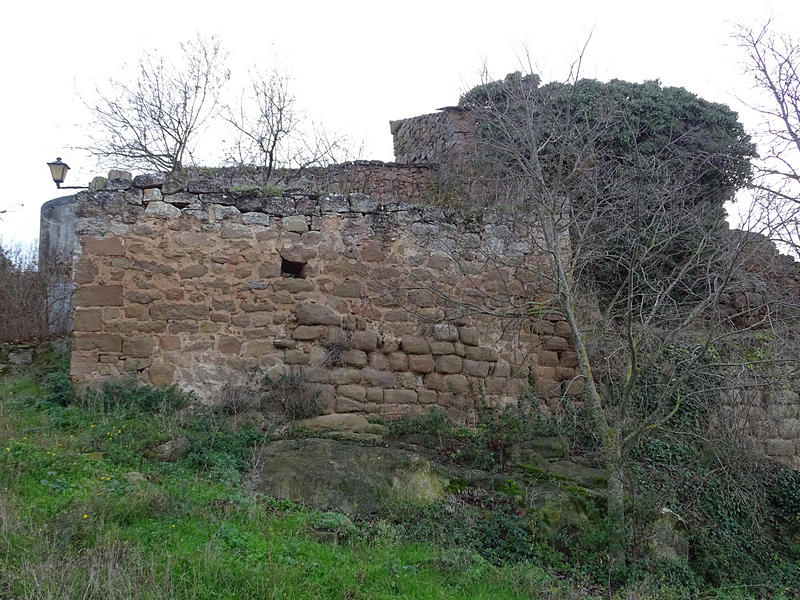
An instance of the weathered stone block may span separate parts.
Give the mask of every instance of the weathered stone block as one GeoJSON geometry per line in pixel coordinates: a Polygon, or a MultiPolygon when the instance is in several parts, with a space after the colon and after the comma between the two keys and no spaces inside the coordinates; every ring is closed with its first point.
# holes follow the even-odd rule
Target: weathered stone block
{"type": "Polygon", "coordinates": [[[401,339],[401,349],[408,354],[430,354],[430,346],[428,342],[424,337],[418,336],[406,336],[401,339]]]}
{"type": "Polygon", "coordinates": [[[332,309],[324,305],[308,302],[302,302],[295,310],[295,317],[299,325],[332,325],[341,326],[341,317],[332,309]]]}
{"type": "Polygon", "coordinates": [[[144,320],[149,317],[149,311],[146,305],[138,304],[132,304],[124,307],[124,312],[126,317],[133,319],[144,320]]]}
{"type": "Polygon", "coordinates": [[[476,361],[468,359],[463,360],[463,373],[468,376],[484,378],[488,376],[490,369],[490,363],[481,361],[476,361]]]}
{"type": "Polygon", "coordinates": [[[254,233],[250,226],[236,223],[225,223],[220,232],[220,238],[225,239],[250,239],[254,238],[254,233]]]}
{"type": "Polygon", "coordinates": [[[553,351],[548,350],[540,349],[537,354],[537,361],[539,365],[543,366],[554,367],[559,366],[560,363],[558,353],[553,351]]]}
{"type": "Polygon", "coordinates": [[[471,346],[475,346],[479,345],[479,335],[477,329],[470,327],[459,327],[458,330],[459,338],[460,342],[466,345],[471,346]]]}
{"type": "Polygon", "coordinates": [[[431,342],[430,345],[431,352],[433,355],[452,354],[455,352],[454,344],[450,342],[431,342]]]}
{"type": "Polygon", "coordinates": [[[288,365],[296,364],[297,365],[308,365],[310,361],[309,360],[309,355],[303,351],[295,349],[296,350],[286,350],[284,356],[284,363],[288,365]]]}
{"type": "Polygon", "coordinates": [[[411,371],[424,374],[433,372],[434,368],[434,360],[432,355],[411,355],[409,358],[409,367],[411,371]]]}
{"type": "Polygon", "coordinates": [[[266,263],[260,265],[258,271],[259,277],[263,279],[268,279],[273,278],[280,277],[281,273],[281,269],[280,264],[272,264],[266,263]]]}
{"type": "Polygon", "coordinates": [[[299,244],[292,244],[290,245],[285,245],[279,249],[279,255],[284,259],[291,262],[305,264],[317,256],[317,249],[299,244]]]}
{"type": "Polygon", "coordinates": [[[348,413],[357,412],[361,413],[374,412],[374,409],[370,410],[366,402],[362,402],[343,396],[336,396],[335,401],[335,411],[341,413],[348,413]]]}
{"type": "Polygon", "coordinates": [[[418,399],[421,404],[435,404],[437,401],[437,392],[432,390],[418,390],[418,399]]]}
{"type": "Polygon", "coordinates": [[[275,282],[273,287],[277,291],[286,291],[292,294],[312,291],[316,288],[312,281],[306,279],[287,277],[275,282]]]}
{"type": "Polygon", "coordinates": [[[342,354],[342,358],[346,365],[356,367],[365,367],[368,363],[368,359],[365,352],[358,350],[354,350],[350,349],[342,354]]]}
{"type": "Polygon", "coordinates": [[[109,236],[104,238],[86,237],[82,239],[83,250],[90,254],[105,256],[121,256],[125,254],[122,240],[116,236],[109,236]]]}
{"type": "Polygon", "coordinates": [[[348,384],[356,384],[360,382],[361,378],[361,374],[357,369],[347,368],[336,368],[331,371],[331,375],[333,382],[339,385],[348,384]]]}
{"type": "Polygon", "coordinates": [[[120,352],[122,345],[122,336],[117,334],[107,333],[100,333],[80,334],[76,333],[73,342],[73,346],[75,350],[99,350],[102,352],[120,352]]]}
{"type": "Polygon", "coordinates": [[[418,395],[415,390],[395,389],[386,389],[384,392],[384,402],[388,404],[410,404],[418,402],[418,395]]]}
{"type": "Polygon", "coordinates": [[[343,396],[349,398],[363,402],[366,398],[366,390],[363,386],[354,384],[337,385],[336,391],[339,396],[343,396]]]}
{"type": "Polygon", "coordinates": [[[150,381],[153,386],[164,386],[171,385],[173,382],[175,368],[174,365],[167,363],[158,363],[151,366],[149,370],[150,381]]]}
{"type": "Polygon", "coordinates": [[[122,353],[128,357],[143,358],[152,356],[154,348],[154,340],[150,337],[135,337],[133,338],[126,338],[122,344],[122,353]]]}
{"type": "Polygon", "coordinates": [[[147,174],[140,174],[133,178],[132,182],[133,186],[141,189],[156,188],[162,186],[165,181],[165,175],[162,173],[149,173],[147,174]]]}
{"type": "Polygon", "coordinates": [[[389,367],[392,371],[408,371],[408,355],[404,353],[397,352],[393,352],[387,356],[389,367]]]}
{"type": "Polygon", "coordinates": [[[202,277],[208,273],[208,269],[205,265],[198,264],[194,265],[191,265],[184,268],[179,271],[180,277],[185,279],[202,277]]]}
{"type": "Polygon", "coordinates": [[[103,317],[101,309],[84,309],[80,310],[76,310],[73,314],[73,330],[76,332],[92,332],[102,330],[103,324],[103,317]]]}
{"type": "Polygon", "coordinates": [[[334,289],[333,294],[334,296],[346,298],[361,298],[362,292],[362,288],[361,283],[355,280],[345,280],[337,285],[334,289]]]}
{"type": "Polygon", "coordinates": [[[379,404],[384,402],[384,389],[377,387],[368,387],[366,390],[367,394],[366,398],[369,403],[377,403],[379,404]]]}
{"type": "Polygon", "coordinates": [[[371,352],[377,350],[378,338],[377,333],[372,331],[356,331],[352,333],[351,342],[351,348],[367,352],[371,352]]]}
{"type": "Polygon", "coordinates": [[[153,304],[150,309],[150,316],[155,319],[172,320],[176,321],[183,320],[206,320],[209,316],[209,310],[207,306],[194,304],[153,304]]]}
{"type": "Polygon", "coordinates": [[[443,377],[443,386],[445,390],[457,394],[469,392],[469,386],[467,378],[463,375],[459,374],[448,374],[443,377]]]}
{"type": "Polygon", "coordinates": [[[242,214],[242,220],[243,224],[250,225],[260,225],[266,227],[270,224],[270,216],[259,212],[247,212],[242,214]]]}
{"type": "Polygon", "coordinates": [[[159,348],[166,351],[171,351],[180,350],[181,345],[179,336],[171,335],[168,335],[159,337],[159,348]]]}
{"type": "Polygon", "coordinates": [[[400,347],[400,339],[390,335],[383,334],[380,339],[379,343],[380,349],[383,353],[388,354],[393,353],[398,351],[400,347]]]}
{"type": "Polygon", "coordinates": [[[151,201],[148,205],[144,212],[145,216],[154,218],[165,219],[178,219],[181,215],[181,210],[178,208],[172,205],[162,201],[151,201]]]}
{"type": "Polygon", "coordinates": [[[435,368],[437,372],[446,374],[453,373],[461,373],[463,366],[463,362],[461,358],[455,355],[440,355],[436,357],[435,364],[435,368]]]}
{"type": "Polygon", "coordinates": [[[238,355],[241,350],[242,342],[238,339],[232,336],[224,335],[220,335],[218,342],[218,351],[223,354],[228,355],[238,355]]]}
{"type": "Polygon", "coordinates": [[[283,230],[296,233],[304,233],[309,231],[308,223],[306,217],[302,215],[292,215],[283,218],[282,222],[283,230]]]}
{"type": "Polygon", "coordinates": [[[122,306],[123,302],[123,287],[120,285],[89,285],[80,287],[73,293],[73,304],[77,307],[106,306],[122,306]]]}
{"type": "Polygon", "coordinates": [[[294,329],[292,333],[293,340],[315,340],[321,338],[324,332],[324,327],[320,326],[309,326],[301,325],[294,329]]]}
{"type": "Polygon", "coordinates": [[[397,387],[397,378],[394,372],[377,370],[373,368],[369,367],[360,370],[360,383],[383,388],[392,388],[397,387]]]}
{"type": "Polygon", "coordinates": [[[544,336],[542,340],[542,346],[545,350],[560,351],[570,350],[571,348],[568,340],[562,337],[553,335],[554,336],[544,336]]]}
{"type": "Polygon", "coordinates": [[[72,351],[70,358],[70,374],[73,376],[81,376],[90,375],[97,372],[99,365],[99,351],[72,351]]]}
{"type": "Polygon", "coordinates": [[[459,341],[459,331],[455,326],[449,323],[439,323],[434,326],[434,338],[439,342],[454,342],[459,341]]]}
{"type": "Polygon", "coordinates": [[[497,352],[495,349],[491,348],[476,346],[465,346],[465,357],[470,360],[483,361],[496,362],[499,357],[497,352]]]}

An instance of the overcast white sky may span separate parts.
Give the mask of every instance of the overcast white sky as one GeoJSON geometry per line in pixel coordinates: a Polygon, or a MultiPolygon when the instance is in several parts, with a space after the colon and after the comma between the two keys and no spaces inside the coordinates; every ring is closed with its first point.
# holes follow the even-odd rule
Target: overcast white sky
{"type": "MultiPolygon", "coordinates": [[[[0,224],[0,239],[27,241],[38,236],[38,210],[43,202],[63,194],[56,190],[45,163],[60,155],[72,167],[66,185],[84,185],[95,175],[103,174],[90,157],[72,147],[83,144],[87,114],[79,96],[90,99],[96,81],[125,77],[141,50],[173,53],[178,42],[200,34],[218,34],[229,52],[232,73],[242,77],[255,62],[266,66],[276,55],[292,74],[296,95],[311,118],[364,144],[363,158],[393,160],[388,121],[428,112],[457,101],[460,93],[477,82],[483,61],[497,78],[517,68],[519,55],[526,46],[546,80],[563,78],[590,31],[594,31],[582,73],[603,80],[618,78],[634,81],[656,78],[743,111],[736,98],[748,96],[750,83],[741,70],[740,55],[728,37],[736,22],[757,25],[772,15],[776,29],[797,34],[800,17],[800,1],[729,1],[615,2],[606,1],[514,2],[504,0],[443,2],[407,0],[395,3],[374,1],[278,2],[147,0],[123,3],[87,0],[6,3],[0,47],[0,79],[4,92],[0,98],[0,187],[0,209],[13,209],[0,224]]],[[[755,127],[758,121],[743,112],[746,126],[755,127]]],[[[211,147],[204,158],[212,165],[216,148],[211,147]]]]}

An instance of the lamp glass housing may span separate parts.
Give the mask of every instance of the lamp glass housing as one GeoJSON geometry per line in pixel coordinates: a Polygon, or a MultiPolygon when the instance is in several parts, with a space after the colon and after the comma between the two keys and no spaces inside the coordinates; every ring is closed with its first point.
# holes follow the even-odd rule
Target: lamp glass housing
{"type": "Polygon", "coordinates": [[[59,186],[64,182],[69,167],[66,163],[62,162],[59,156],[56,161],[47,163],[50,169],[53,181],[59,186]]]}

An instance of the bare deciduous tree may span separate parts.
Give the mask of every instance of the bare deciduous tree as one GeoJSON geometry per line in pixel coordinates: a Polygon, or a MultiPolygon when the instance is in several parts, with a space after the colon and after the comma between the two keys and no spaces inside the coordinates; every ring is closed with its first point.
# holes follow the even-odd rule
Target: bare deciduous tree
{"type": "Polygon", "coordinates": [[[757,172],[752,184],[757,202],[757,217],[767,234],[777,241],[794,249],[796,254],[800,247],[800,147],[800,41],[790,36],[773,32],[772,23],[768,22],[758,29],[740,25],[732,36],[746,57],[746,72],[751,75],[755,91],[762,97],[750,106],[764,118],[757,137],[761,150],[760,160],[756,164],[757,172]]]}
{"type": "Polygon", "coordinates": [[[88,104],[94,119],[92,140],[87,149],[101,161],[118,166],[148,168],[170,172],[181,170],[186,160],[192,156],[194,141],[215,111],[218,102],[220,90],[229,77],[225,62],[226,56],[217,37],[204,38],[199,36],[193,40],[182,43],[180,59],[173,63],[153,53],[147,53],[138,61],[136,80],[131,83],[111,78],[102,89],[98,87],[96,103],[88,104]]]}
{"type": "Polygon", "coordinates": [[[487,269],[498,262],[551,291],[551,295],[492,297],[490,309],[483,305],[471,307],[477,312],[523,321],[556,311],[567,321],[577,358],[580,383],[608,478],[608,514],[621,543],[625,532],[624,505],[627,457],[639,439],[673,421],[686,405],[735,385],[735,374],[748,358],[723,354],[721,348],[736,348],[727,340],[770,325],[779,317],[778,299],[750,295],[761,284],[746,266],[751,250],[758,252],[760,239],[744,232],[729,231],[722,206],[748,179],[752,147],[735,115],[726,107],[705,102],[682,89],[662,88],[655,82],[633,84],[572,79],[568,84],[540,85],[537,75],[515,75],[477,87],[462,98],[461,106],[475,121],[475,162],[463,171],[478,175],[466,188],[477,192],[472,200],[502,205],[509,230],[520,236],[524,252],[486,258],[487,269]],[[546,256],[547,268],[543,270],[534,257],[546,256]],[[531,225],[520,233],[520,224],[531,225]]]}
{"type": "Polygon", "coordinates": [[[309,125],[306,118],[297,107],[296,99],[292,91],[290,77],[277,69],[265,72],[251,71],[249,86],[242,91],[236,105],[224,107],[223,117],[233,131],[233,137],[228,153],[228,160],[239,166],[252,166],[259,167],[264,180],[269,180],[277,167],[302,169],[312,166],[319,166],[340,160],[345,150],[345,141],[337,136],[332,136],[319,126],[309,125]]]}

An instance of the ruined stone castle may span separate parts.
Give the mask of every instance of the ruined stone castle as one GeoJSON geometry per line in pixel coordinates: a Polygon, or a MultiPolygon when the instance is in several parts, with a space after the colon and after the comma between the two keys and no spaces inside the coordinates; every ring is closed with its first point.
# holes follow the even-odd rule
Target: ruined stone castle
{"type": "MultiPolygon", "coordinates": [[[[362,161],[305,171],[278,194],[242,170],[198,171],[186,180],[160,174],[131,175],[118,170],[74,196],[49,202],[42,208],[42,255],[72,261],[71,306],[74,332],[70,373],[77,384],[88,385],[133,374],[155,385],[175,383],[212,402],[230,379],[253,368],[272,377],[299,373],[316,388],[327,412],[372,414],[392,418],[438,406],[460,421],[473,422],[480,402],[511,403],[530,388],[550,405],[563,395],[582,392],[567,325],[557,313],[526,317],[523,308],[503,304],[499,298],[532,298],[548,293],[537,273],[547,262],[532,254],[534,230],[520,221],[516,229],[490,210],[457,211],[440,202],[431,164],[468,148],[470,125],[457,108],[392,123],[397,163],[362,161]],[[529,269],[515,268],[520,262],[491,260],[501,256],[525,256],[529,269]]],[[[772,454],[786,458],[800,454],[798,435],[774,430],[772,454]]],[[[796,393],[785,402],[800,407],[796,393]]]]}

